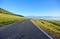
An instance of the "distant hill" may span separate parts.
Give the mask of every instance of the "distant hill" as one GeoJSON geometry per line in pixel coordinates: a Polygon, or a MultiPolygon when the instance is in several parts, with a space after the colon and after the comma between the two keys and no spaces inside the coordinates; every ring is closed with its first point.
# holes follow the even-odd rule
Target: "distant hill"
{"type": "Polygon", "coordinates": [[[33,18],[42,19],[53,20],[60,20],[60,16],[27,16],[27,18],[33,18]]]}
{"type": "Polygon", "coordinates": [[[6,10],[2,8],[0,8],[0,13],[5,14],[13,15],[17,16],[24,17],[24,16],[16,14],[13,13],[6,10]]]}

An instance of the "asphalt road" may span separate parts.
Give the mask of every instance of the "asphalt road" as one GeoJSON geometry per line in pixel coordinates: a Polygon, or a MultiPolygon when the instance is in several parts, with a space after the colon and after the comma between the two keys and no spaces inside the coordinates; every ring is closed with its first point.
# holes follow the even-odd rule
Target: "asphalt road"
{"type": "Polygon", "coordinates": [[[18,21],[14,23],[4,26],[6,27],[1,27],[0,30],[0,39],[51,39],[48,37],[41,31],[29,20],[25,20],[23,21],[18,21]]]}

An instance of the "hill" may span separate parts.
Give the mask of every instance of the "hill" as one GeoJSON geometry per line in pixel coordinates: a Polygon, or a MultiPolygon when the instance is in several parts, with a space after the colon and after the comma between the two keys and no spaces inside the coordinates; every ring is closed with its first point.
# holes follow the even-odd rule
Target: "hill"
{"type": "Polygon", "coordinates": [[[24,16],[20,15],[13,14],[13,13],[1,8],[0,9],[0,27],[6,25],[14,22],[20,20],[24,20],[26,18],[24,16]]]}
{"type": "Polygon", "coordinates": [[[41,19],[52,20],[60,20],[60,16],[27,16],[27,18],[34,18],[41,19]]]}
{"type": "Polygon", "coordinates": [[[12,15],[23,17],[24,17],[24,16],[16,14],[13,14],[13,13],[6,10],[2,8],[0,8],[0,13],[12,15]]]}

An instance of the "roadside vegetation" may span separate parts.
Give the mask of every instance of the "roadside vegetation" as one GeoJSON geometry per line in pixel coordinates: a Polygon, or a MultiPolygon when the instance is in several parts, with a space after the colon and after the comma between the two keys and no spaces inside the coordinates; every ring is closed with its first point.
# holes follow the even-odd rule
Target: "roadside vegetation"
{"type": "Polygon", "coordinates": [[[24,16],[20,15],[16,15],[3,9],[1,7],[0,9],[0,27],[6,25],[14,22],[19,20],[23,20],[26,19],[24,16]]]}
{"type": "MultiPolygon", "coordinates": [[[[60,36],[60,20],[50,20],[38,19],[32,19],[33,21],[41,27],[43,27],[43,28],[51,31],[52,32],[53,32],[52,36],[53,34],[56,35],[57,36],[55,37],[60,36]],[[56,33],[57,34],[55,34],[55,33],[56,33]]],[[[59,38],[58,37],[58,39],[59,39],[59,38]]]]}
{"type": "Polygon", "coordinates": [[[3,25],[5,25],[16,21],[26,19],[24,17],[14,16],[12,15],[0,14],[0,27],[3,25]]]}

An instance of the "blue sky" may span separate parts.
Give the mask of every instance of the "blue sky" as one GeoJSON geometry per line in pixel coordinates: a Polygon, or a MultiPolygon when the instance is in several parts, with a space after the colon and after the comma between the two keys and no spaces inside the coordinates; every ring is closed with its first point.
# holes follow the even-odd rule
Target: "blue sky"
{"type": "Polygon", "coordinates": [[[0,7],[5,9],[16,14],[18,14],[26,16],[60,16],[60,1],[58,0],[0,0],[0,7]]]}

